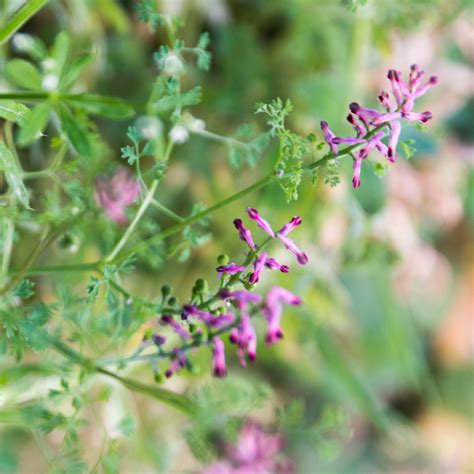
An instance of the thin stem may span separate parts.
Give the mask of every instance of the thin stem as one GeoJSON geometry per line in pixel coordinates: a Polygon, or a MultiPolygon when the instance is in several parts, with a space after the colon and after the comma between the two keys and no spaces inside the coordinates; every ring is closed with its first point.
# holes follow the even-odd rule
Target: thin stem
{"type": "Polygon", "coordinates": [[[155,207],[160,210],[169,217],[179,222],[181,222],[185,219],[180,216],[165,206],[155,199],[152,199],[151,204],[155,207]]]}
{"type": "MultiPolygon", "coordinates": [[[[44,266],[34,267],[27,270],[26,275],[38,275],[51,273],[74,272],[100,271],[100,266],[95,262],[93,263],[72,264],[68,265],[44,266]]],[[[11,272],[11,276],[19,273],[19,271],[15,271],[11,272]]]]}
{"type": "Polygon", "coordinates": [[[15,228],[13,218],[5,216],[4,221],[4,226],[3,249],[2,263],[1,270],[0,279],[0,283],[4,284],[8,271],[10,263],[13,246],[14,230],[15,228]]]}
{"type": "Polygon", "coordinates": [[[118,254],[126,243],[131,235],[135,229],[141,218],[146,211],[152,200],[157,188],[159,184],[159,180],[155,179],[152,184],[146,196],[132,221],[125,232],[120,240],[116,245],[109,255],[105,258],[105,262],[109,262],[113,261],[118,254]]]}
{"type": "Polygon", "coordinates": [[[83,367],[87,370],[108,376],[118,381],[123,385],[131,390],[142,393],[157,399],[179,410],[191,415],[194,410],[192,402],[186,397],[163,388],[144,384],[138,381],[120,376],[117,374],[106,369],[84,356],[68,345],[58,339],[50,338],[50,343],[52,348],[66,357],[72,362],[83,367]]]}
{"type": "Polygon", "coordinates": [[[246,149],[250,148],[248,144],[239,140],[229,137],[223,136],[207,130],[198,130],[188,127],[187,127],[190,132],[196,135],[202,136],[211,140],[223,143],[232,146],[246,149]]]}
{"type": "Polygon", "coordinates": [[[124,260],[130,256],[138,252],[143,248],[145,248],[152,242],[158,241],[175,234],[183,230],[188,226],[196,222],[218,210],[238,200],[242,197],[267,185],[275,179],[273,174],[258,181],[209,208],[205,209],[198,213],[183,219],[183,221],[168,228],[130,248],[119,257],[117,254],[111,262],[116,263],[124,260]]]}

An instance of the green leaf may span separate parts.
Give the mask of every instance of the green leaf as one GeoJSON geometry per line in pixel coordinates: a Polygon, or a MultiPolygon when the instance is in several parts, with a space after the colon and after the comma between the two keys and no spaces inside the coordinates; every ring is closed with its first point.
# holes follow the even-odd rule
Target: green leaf
{"type": "Polygon", "coordinates": [[[30,90],[40,90],[41,88],[42,77],[38,69],[31,63],[25,60],[19,59],[13,59],[7,63],[5,70],[6,77],[14,85],[30,90]]]}
{"type": "Polygon", "coordinates": [[[2,142],[0,142],[0,168],[4,173],[9,186],[13,191],[24,207],[29,208],[29,199],[27,190],[22,180],[22,171],[16,161],[12,153],[6,145],[2,142]]]}
{"type": "Polygon", "coordinates": [[[134,115],[135,113],[134,109],[126,102],[119,98],[92,94],[79,94],[77,95],[65,96],[63,99],[69,104],[82,109],[94,115],[98,115],[114,119],[124,119],[134,115]]]}
{"type": "Polygon", "coordinates": [[[13,295],[25,299],[27,299],[34,295],[34,290],[33,292],[34,284],[34,283],[27,279],[23,279],[17,284],[13,290],[13,295]]]}
{"type": "Polygon", "coordinates": [[[88,159],[92,154],[92,146],[90,142],[89,136],[87,131],[81,122],[77,120],[68,108],[60,104],[59,103],[57,110],[61,124],[61,128],[78,154],[88,159]]]}
{"type": "Polygon", "coordinates": [[[86,67],[91,63],[94,58],[93,54],[88,53],[80,56],[74,59],[74,60],[67,64],[61,76],[59,86],[60,90],[65,91],[69,90],[72,87],[86,67]]]}
{"type": "Polygon", "coordinates": [[[30,112],[28,108],[24,105],[20,103],[10,100],[0,100],[0,117],[6,120],[17,123],[21,126],[24,124],[26,118],[30,112]]]}
{"type": "Polygon", "coordinates": [[[13,16],[9,20],[0,30],[0,44],[4,44],[17,30],[35,14],[46,4],[48,0],[30,0],[25,2],[21,8],[17,10],[13,16]]]}
{"type": "Polygon", "coordinates": [[[67,33],[61,32],[56,36],[54,44],[52,50],[51,54],[55,62],[55,71],[58,77],[62,77],[66,63],[70,54],[71,46],[71,40],[67,33]]]}
{"type": "Polygon", "coordinates": [[[18,144],[22,146],[26,146],[36,141],[41,135],[47,125],[50,111],[50,104],[46,102],[36,106],[26,118],[23,123],[23,126],[18,135],[18,144]]]}

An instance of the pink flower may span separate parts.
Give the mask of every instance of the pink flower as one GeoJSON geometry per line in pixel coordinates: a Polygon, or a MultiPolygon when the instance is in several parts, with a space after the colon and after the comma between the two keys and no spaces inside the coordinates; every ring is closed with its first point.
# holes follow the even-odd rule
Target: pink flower
{"type": "Polygon", "coordinates": [[[238,308],[240,309],[244,308],[249,304],[256,304],[260,302],[261,298],[260,296],[256,294],[246,290],[241,290],[231,291],[227,289],[220,290],[220,297],[226,299],[230,299],[235,301],[238,308]]]}
{"type": "Polygon", "coordinates": [[[247,213],[250,219],[254,220],[258,223],[256,224],[261,228],[269,235],[273,238],[275,237],[274,231],[273,230],[268,222],[262,218],[257,210],[252,208],[247,208],[247,213]]]}
{"type": "Polygon", "coordinates": [[[321,127],[332,154],[337,155],[337,145],[345,143],[350,145],[365,144],[361,149],[353,154],[354,160],[353,187],[359,189],[362,160],[366,159],[371,151],[375,148],[391,162],[395,162],[397,154],[396,149],[400,135],[401,127],[401,120],[427,122],[432,118],[431,112],[427,111],[420,113],[413,111],[416,99],[423,95],[432,87],[437,84],[438,80],[434,75],[425,84],[421,84],[424,73],[415,63],[410,70],[408,85],[403,81],[400,71],[389,69],[387,76],[391,84],[392,93],[395,100],[395,105],[391,102],[389,94],[383,90],[378,97],[378,101],[386,111],[383,113],[371,108],[363,107],[356,102],[352,102],[349,106],[351,113],[348,114],[347,119],[356,132],[356,137],[336,137],[326,122],[321,122],[321,127]],[[388,146],[381,141],[389,131],[388,146]]]}
{"type": "Polygon", "coordinates": [[[297,258],[298,263],[302,265],[306,264],[308,262],[308,258],[307,255],[296,246],[295,242],[288,237],[278,234],[278,239],[282,242],[286,249],[293,253],[297,258]]]}
{"type": "Polygon", "coordinates": [[[176,348],[173,352],[173,358],[170,367],[166,370],[165,375],[169,379],[173,374],[177,372],[186,366],[187,362],[187,359],[185,353],[181,350],[176,348]]]}
{"type": "Polygon", "coordinates": [[[268,255],[266,252],[262,252],[257,258],[254,262],[254,270],[250,276],[249,279],[249,283],[254,284],[258,282],[260,273],[265,266],[265,265],[268,255]]]}
{"type": "Polygon", "coordinates": [[[214,337],[212,342],[213,348],[213,368],[212,368],[214,376],[221,378],[227,376],[227,371],[225,357],[225,350],[223,341],[218,337],[214,337]]]}
{"type": "Polygon", "coordinates": [[[217,267],[216,270],[221,277],[224,274],[233,275],[240,272],[244,271],[246,267],[241,265],[238,265],[233,262],[229,263],[229,264],[217,267]]]}
{"type": "Polygon", "coordinates": [[[228,444],[224,447],[225,459],[207,467],[202,474],[256,474],[285,473],[290,474],[294,471],[291,463],[281,455],[284,447],[284,437],[280,434],[273,434],[267,433],[256,423],[252,421],[246,421],[241,430],[236,444],[228,444]]]}
{"type": "Polygon", "coordinates": [[[288,273],[290,269],[289,266],[279,263],[276,259],[269,257],[271,258],[267,258],[265,262],[265,266],[271,270],[277,269],[281,272],[284,273],[288,273]]]}
{"type": "Polygon", "coordinates": [[[98,178],[96,182],[96,200],[103,209],[107,216],[118,224],[123,225],[127,224],[127,218],[125,214],[125,209],[133,204],[140,194],[140,186],[137,180],[131,175],[127,169],[120,166],[110,179],[104,178],[98,178]]]}
{"type": "Polygon", "coordinates": [[[294,305],[298,305],[301,304],[301,299],[289,291],[282,287],[274,286],[268,293],[264,303],[263,311],[268,323],[266,339],[267,344],[271,345],[284,336],[280,325],[282,309],[282,303],[294,305]]]}
{"type": "Polygon", "coordinates": [[[330,146],[331,151],[335,156],[338,152],[338,148],[336,144],[334,142],[335,135],[329,127],[328,123],[325,121],[321,121],[320,125],[324,135],[326,143],[330,146]]]}
{"type": "Polygon", "coordinates": [[[234,225],[239,232],[240,239],[244,241],[252,250],[256,250],[256,246],[253,240],[251,232],[245,227],[241,219],[236,219],[233,221],[234,225]]]}
{"type": "Polygon", "coordinates": [[[165,315],[161,316],[160,321],[159,321],[161,325],[167,325],[171,327],[181,338],[186,339],[191,339],[191,336],[187,330],[177,321],[170,315],[165,315]]]}

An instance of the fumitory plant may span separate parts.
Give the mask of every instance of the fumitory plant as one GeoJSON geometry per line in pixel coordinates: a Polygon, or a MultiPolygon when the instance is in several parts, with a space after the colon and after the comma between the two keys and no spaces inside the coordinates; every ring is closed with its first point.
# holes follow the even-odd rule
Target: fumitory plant
{"type": "MultiPolygon", "coordinates": [[[[279,99],[256,104],[257,127],[243,125],[229,137],[207,127],[217,119],[201,116],[199,105],[204,94],[213,93],[204,75],[212,67],[211,34],[203,32],[190,43],[179,37],[186,28],[178,17],[162,14],[154,0],[135,1],[140,32],[147,24],[154,52],[149,62],[153,65],[146,98],[127,99],[99,92],[104,88],[90,80],[91,71],[107,59],[97,49],[76,41],[65,31],[44,40],[19,28],[48,2],[32,0],[13,12],[0,32],[2,60],[0,163],[0,227],[1,231],[0,320],[1,380],[23,383],[31,375],[38,378],[43,387],[22,386],[22,396],[7,390],[0,398],[0,422],[28,426],[52,468],[62,472],[97,471],[84,458],[79,443],[82,426],[89,423],[94,404],[113,400],[113,391],[125,389],[151,397],[184,413],[194,424],[185,436],[192,450],[203,464],[203,472],[295,472],[295,463],[283,453],[286,432],[291,432],[288,412],[282,411],[277,425],[265,428],[255,421],[242,421],[248,410],[263,405],[265,387],[233,387],[234,351],[241,366],[258,363],[261,353],[278,341],[286,349],[282,317],[290,322],[302,316],[298,309],[305,307],[305,296],[284,277],[296,267],[318,266],[318,259],[298,244],[298,228],[304,228],[298,207],[302,184],[306,178],[334,186],[340,182],[339,161],[353,160],[353,188],[362,186],[365,163],[371,161],[379,174],[397,161],[401,128],[406,123],[426,124],[433,114],[419,111],[416,101],[438,82],[435,76],[425,80],[423,70],[416,64],[411,67],[407,82],[395,68],[387,72],[392,94],[379,93],[380,111],[351,102],[347,119],[355,134],[341,137],[323,120],[319,129],[303,135],[289,127],[292,101],[279,99]],[[193,202],[185,191],[181,197],[172,190],[181,179],[173,164],[192,167],[192,160],[205,160],[200,154],[184,159],[190,141],[211,140],[226,150],[236,183],[247,166],[258,179],[216,202],[193,202]],[[280,186],[294,216],[285,223],[254,208],[253,197],[259,189],[280,186]],[[229,380],[220,382],[227,399],[221,412],[208,401],[217,394],[199,386],[194,393],[182,393],[178,379],[201,372],[229,380]],[[197,279],[176,281],[175,268],[198,255],[205,255],[208,262],[197,279]],[[241,212],[228,211],[227,224],[243,243],[222,238],[228,232],[215,226],[211,216],[237,202],[241,212]],[[129,283],[144,273],[154,288],[146,297],[129,283]],[[235,389],[238,397],[247,390],[249,403],[237,409],[231,396],[235,389]],[[54,451],[44,440],[51,431],[63,433],[54,451]],[[219,430],[228,429],[228,438],[218,439],[219,430]],[[222,250],[210,257],[209,246],[222,250]],[[112,384],[96,385],[97,377],[112,384]],[[149,369],[131,374],[137,366],[149,369]],[[203,88],[193,82],[201,77],[203,88]]],[[[116,449],[109,443],[101,465],[104,472],[116,472],[116,449]]],[[[134,429],[134,420],[126,415],[118,426],[125,435],[134,429]]],[[[322,436],[306,426],[307,439],[322,436]]],[[[51,11],[60,16],[66,12],[51,3],[51,11]]],[[[265,363],[274,352],[269,348],[265,363]]]]}

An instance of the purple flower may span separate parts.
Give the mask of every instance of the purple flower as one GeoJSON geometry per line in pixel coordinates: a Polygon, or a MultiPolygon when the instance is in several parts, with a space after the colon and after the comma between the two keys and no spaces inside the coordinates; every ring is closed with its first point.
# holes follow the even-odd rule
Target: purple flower
{"type": "Polygon", "coordinates": [[[163,315],[160,319],[160,324],[170,326],[181,338],[186,339],[191,339],[191,336],[187,330],[177,321],[170,315],[163,315]]]}
{"type": "Polygon", "coordinates": [[[273,238],[275,237],[274,231],[273,230],[268,222],[262,218],[257,210],[252,208],[247,208],[246,212],[248,213],[249,218],[256,221],[258,226],[262,229],[269,235],[273,238]]]}
{"type": "Polygon", "coordinates": [[[187,362],[187,359],[185,353],[181,350],[176,348],[173,352],[173,358],[170,367],[166,370],[165,375],[169,379],[173,374],[177,372],[186,366],[187,362]]]}
{"type": "Polygon", "coordinates": [[[294,241],[288,237],[284,235],[277,234],[278,239],[282,242],[286,249],[293,253],[297,258],[298,263],[302,265],[306,264],[308,262],[308,258],[306,254],[298,248],[294,241]]]}
{"type": "Polygon", "coordinates": [[[219,329],[226,326],[230,324],[234,321],[235,317],[233,313],[227,313],[218,316],[211,319],[209,323],[210,327],[217,329],[219,329]]]}
{"type": "Polygon", "coordinates": [[[390,69],[387,74],[387,77],[391,83],[392,91],[393,94],[395,98],[396,102],[399,107],[403,104],[403,96],[400,85],[400,72],[393,69],[390,69]]]}
{"type": "Polygon", "coordinates": [[[362,162],[363,158],[360,157],[360,153],[357,153],[357,154],[354,159],[353,168],[353,175],[352,184],[354,189],[360,188],[361,183],[360,178],[362,162]]]}
{"type": "Polygon", "coordinates": [[[385,108],[387,112],[391,112],[392,111],[392,107],[389,99],[389,95],[387,92],[383,91],[382,90],[378,97],[378,99],[381,105],[385,108]]]}
{"type": "Polygon", "coordinates": [[[213,375],[220,378],[227,376],[227,371],[225,357],[225,350],[223,341],[218,337],[214,337],[212,342],[213,360],[213,365],[212,367],[213,375]]]}
{"type": "Polygon", "coordinates": [[[279,235],[283,235],[286,236],[291,232],[298,226],[301,225],[302,221],[301,217],[297,216],[293,216],[290,222],[284,225],[278,232],[279,235]]]}
{"type": "Polygon", "coordinates": [[[385,132],[381,130],[367,140],[367,144],[360,150],[359,154],[362,159],[365,159],[373,148],[376,147],[377,143],[381,142],[382,138],[384,138],[385,134],[385,132]]]}
{"type": "Polygon", "coordinates": [[[264,303],[263,312],[267,320],[268,324],[266,338],[266,342],[270,345],[274,343],[279,339],[283,337],[283,333],[280,325],[282,309],[282,303],[294,305],[302,304],[300,298],[284,288],[276,286],[274,286],[268,293],[264,303]]]}
{"type": "Polygon", "coordinates": [[[387,156],[390,161],[395,162],[397,154],[396,153],[396,149],[400,135],[401,129],[401,125],[400,121],[393,121],[390,125],[390,133],[388,145],[387,156]]]}
{"type": "Polygon", "coordinates": [[[245,270],[246,268],[245,266],[239,265],[233,262],[230,263],[226,265],[217,267],[216,270],[221,278],[223,274],[233,275],[237,273],[239,273],[245,270]]]}
{"type": "Polygon", "coordinates": [[[288,273],[290,269],[287,265],[280,264],[276,259],[270,257],[266,259],[265,264],[266,267],[272,270],[277,269],[281,272],[284,273],[288,273]]]}
{"type": "Polygon", "coordinates": [[[131,175],[127,169],[123,167],[119,167],[111,178],[98,178],[96,182],[96,200],[103,209],[107,216],[118,224],[123,225],[127,224],[127,218],[125,214],[125,209],[134,203],[140,193],[140,186],[137,180],[131,175]]]}
{"type": "Polygon", "coordinates": [[[428,111],[427,111],[420,113],[410,112],[403,114],[403,118],[404,118],[409,121],[419,121],[423,123],[425,123],[432,119],[432,113],[428,111]]]}
{"type": "Polygon", "coordinates": [[[374,120],[378,118],[382,114],[374,109],[369,108],[365,108],[361,106],[356,102],[354,102],[349,105],[351,112],[355,114],[365,123],[370,123],[374,120]]]}
{"type": "Polygon", "coordinates": [[[348,136],[350,137],[335,137],[333,141],[333,143],[338,144],[349,144],[351,145],[356,144],[360,144],[365,142],[364,138],[352,137],[348,136]]]}
{"type": "Polygon", "coordinates": [[[335,137],[335,135],[329,127],[328,123],[325,121],[321,121],[320,125],[324,135],[326,143],[330,146],[331,151],[335,156],[338,152],[338,148],[336,144],[335,144],[333,140],[335,137]]]}
{"type": "Polygon", "coordinates": [[[210,325],[212,320],[215,318],[211,313],[201,310],[196,306],[188,304],[183,306],[183,315],[186,319],[189,316],[193,316],[200,320],[207,325],[210,325]]]}
{"type": "Polygon", "coordinates": [[[257,258],[254,262],[254,270],[250,276],[249,279],[249,283],[254,284],[258,282],[260,273],[264,267],[267,259],[268,255],[266,252],[262,252],[257,258]]]}
{"type": "Polygon", "coordinates": [[[266,474],[270,473],[281,474],[292,474],[294,471],[293,465],[288,459],[282,458],[282,450],[284,446],[284,438],[279,434],[267,434],[259,425],[252,421],[247,421],[243,426],[240,432],[238,440],[235,444],[226,444],[224,450],[225,458],[207,467],[202,474],[266,474]]]}
{"type": "Polygon", "coordinates": [[[163,345],[166,341],[166,339],[165,337],[158,334],[153,334],[152,336],[152,340],[154,344],[159,346],[163,345]]]}
{"type": "Polygon", "coordinates": [[[234,219],[233,223],[236,228],[239,232],[240,239],[247,243],[247,244],[252,250],[256,250],[256,246],[253,240],[251,232],[244,225],[241,219],[234,219]]]}
{"type": "Polygon", "coordinates": [[[233,328],[229,335],[229,339],[232,344],[236,344],[238,348],[237,352],[240,363],[242,367],[246,367],[245,352],[247,352],[248,357],[251,362],[255,361],[256,357],[257,343],[256,333],[249,314],[243,310],[240,324],[238,328],[233,328]]]}
{"type": "Polygon", "coordinates": [[[353,126],[356,132],[358,137],[362,137],[366,135],[367,131],[367,130],[363,123],[357,119],[356,120],[355,116],[350,113],[349,113],[346,118],[347,118],[348,122],[353,126]]]}
{"type": "Polygon", "coordinates": [[[245,308],[249,304],[256,304],[260,302],[261,298],[260,296],[256,294],[246,290],[241,290],[231,291],[227,289],[222,289],[219,294],[221,298],[234,300],[236,303],[239,309],[245,308]]]}

